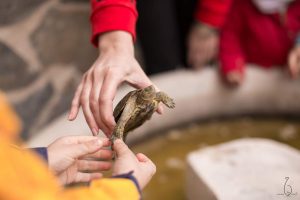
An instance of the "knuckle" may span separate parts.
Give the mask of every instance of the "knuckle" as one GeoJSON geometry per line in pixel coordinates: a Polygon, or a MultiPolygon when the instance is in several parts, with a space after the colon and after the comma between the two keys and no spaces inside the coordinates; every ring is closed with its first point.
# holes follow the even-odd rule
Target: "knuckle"
{"type": "Polygon", "coordinates": [[[97,100],[96,100],[92,98],[91,100],[90,98],[90,102],[91,110],[96,111],[98,106],[98,104],[97,100]]]}
{"type": "Polygon", "coordinates": [[[106,72],[108,75],[112,74],[112,75],[118,72],[119,71],[115,68],[117,67],[110,66],[112,67],[108,67],[106,71],[106,72]]]}
{"type": "Polygon", "coordinates": [[[80,98],[80,100],[81,104],[85,105],[86,103],[86,99],[84,95],[83,94],[80,98]]]}
{"type": "Polygon", "coordinates": [[[101,95],[99,98],[99,103],[100,105],[104,105],[105,104],[107,100],[104,95],[101,95]]]}
{"type": "Polygon", "coordinates": [[[101,117],[103,122],[107,124],[111,123],[110,122],[110,118],[106,115],[105,115],[101,117]]]}

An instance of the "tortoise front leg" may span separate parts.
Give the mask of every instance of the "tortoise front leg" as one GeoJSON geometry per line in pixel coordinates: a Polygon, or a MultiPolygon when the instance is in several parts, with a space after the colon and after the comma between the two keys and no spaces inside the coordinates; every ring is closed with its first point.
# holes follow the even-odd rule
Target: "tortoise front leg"
{"type": "Polygon", "coordinates": [[[167,107],[171,108],[174,108],[175,106],[175,104],[172,98],[169,97],[166,93],[162,92],[157,92],[156,95],[156,99],[159,103],[160,101],[163,102],[167,107]]]}

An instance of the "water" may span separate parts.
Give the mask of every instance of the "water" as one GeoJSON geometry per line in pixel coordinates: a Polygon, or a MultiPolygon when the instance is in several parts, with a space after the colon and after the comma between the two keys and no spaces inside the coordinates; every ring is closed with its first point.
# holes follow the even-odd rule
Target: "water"
{"type": "Polygon", "coordinates": [[[259,137],[272,139],[281,142],[285,143],[300,150],[300,119],[295,120],[279,119],[258,119],[243,118],[239,119],[233,119],[224,121],[214,121],[196,124],[190,124],[183,128],[168,131],[167,133],[149,140],[146,142],[133,146],[134,153],[142,152],[152,159],[157,166],[157,172],[150,183],[144,190],[143,195],[145,200],[180,200],[185,199],[185,193],[184,189],[185,183],[185,172],[186,164],[185,159],[187,154],[192,151],[211,145],[217,144],[235,139],[249,137],[259,137]]]}

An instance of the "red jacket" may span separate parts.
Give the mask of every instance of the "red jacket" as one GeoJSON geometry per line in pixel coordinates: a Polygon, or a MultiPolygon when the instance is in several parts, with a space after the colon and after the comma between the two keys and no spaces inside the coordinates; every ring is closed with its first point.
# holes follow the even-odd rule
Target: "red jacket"
{"type": "Polygon", "coordinates": [[[244,72],[244,63],[254,63],[267,68],[277,65],[285,65],[287,61],[287,57],[289,52],[295,43],[295,40],[300,29],[300,0],[296,0],[290,4],[284,17],[277,14],[269,14],[269,15],[261,13],[252,2],[251,0],[234,0],[230,13],[221,32],[220,43],[220,52],[221,70],[224,75],[231,71],[238,71],[242,73],[244,72]]]}
{"type": "MultiPolygon", "coordinates": [[[[123,30],[131,33],[135,41],[136,34],[135,31],[135,27],[136,21],[138,16],[136,8],[136,0],[91,0],[92,13],[90,19],[92,26],[92,35],[91,40],[94,45],[97,46],[97,41],[99,34],[109,31],[116,30],[123,30]]],[[[195,15],[195,19],[205,23],[209,24],[214,27],[218,28],[222,26],[226,18],[227,13],[231,4],[232,0],[201,0],[196,9],[195,15]]]]}

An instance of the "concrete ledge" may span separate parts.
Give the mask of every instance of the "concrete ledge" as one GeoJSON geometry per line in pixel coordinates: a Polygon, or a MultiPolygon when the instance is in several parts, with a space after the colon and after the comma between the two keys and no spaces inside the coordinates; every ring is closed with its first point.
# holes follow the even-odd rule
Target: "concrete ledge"
{"type": "MultiPolygon", "coordinates": [[[[134,142],[150,134],[159,132],[159,131],[195,120],[200,119],[206,119],[218,116],[232,116],[244,114],[283,114],[300,115],[300,79],[296,80],[291,80],[288,75],[280,70],[265,70],[261,68],[249,67],[246,76],[246,80],[243,85],[237,88],[229,88],[223,85],[216,70],[212,68],[206,68],[198,72],[192,71],[180,70],[151,77],[154,83],[162,90],[166,92],[175,99],[176,104],[176,108],[172,110],[166,108],[164,116],[155,115],[141,127],[129,135],[128,142],[134,142]]],[[[53,123],[40,132],[36,137],[31,139],[28,144],[31,146],[42,145],[47,145],[56,138],[65,135],[87,135],[91,134],[87,125],[81,112],[75,122],[68,122],[65,114],[59,118],[53,123]]],[[[128,87],[122,87],[115,98],[117,103],[126,93],[133,89],[128,87]]]]}
{"type": "Polygon", "coordinates": [[[208,200],[247,200],[286,199],[300,199],[300,152],[284,144],[264,139],[240,139],[234,141],[210,147],[190,153],[187,158],[188,165],[187,176],[186,193],[189,200],[203,199],[208,200]],[[284,179],[288,176],[288,180],[284,179]]]}

